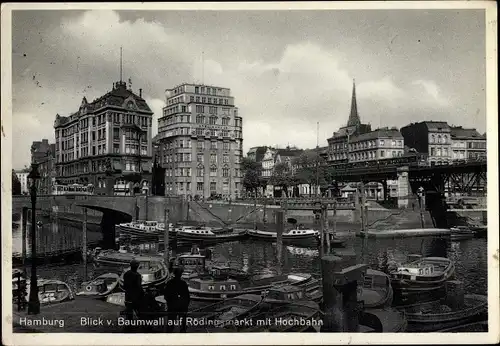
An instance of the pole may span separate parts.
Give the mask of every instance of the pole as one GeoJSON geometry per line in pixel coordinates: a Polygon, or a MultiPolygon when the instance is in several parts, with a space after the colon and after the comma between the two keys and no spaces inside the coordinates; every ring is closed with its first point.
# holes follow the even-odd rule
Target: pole
{"type": "Polygon", "coordinates": [[[36,249],[36,197],[36,179],[33,179],[34,181],[31,187],[32,216],[31,225],[31,248],[32,252],[31,261],[31,272],[30,293],[28,307],[28,314],[40,314],[40,303],[38,293],[38,285],[36,269],[37,254],[36,249]]]}
{"type": "Polygon", "coordinates": [[[22,211],[22,258],[23,270],[25,270],[24,266],[25,266],[27,254],[27,230],[28,212],[28,208],[23,206],[22,211]]]}
{"type": "Polygon", "coordinates": [[[282,210],[277,210],[275,215],[276,219],[277,241],[277,250],[278,270],[279,274],[282,274],[282,253],[283,243],[284,221],[284,211],[282,210]]]}
{"type": "Polygon", "coordinates": [[[325,221],[323,223],[324,227],[326,224],[326,229],[325,227],[326,233],[326,240],[327,250],[329,254],[331,246],[330,231],[328,225],[327,206],[328,205],[324,204],[322,210],[322,219],[323,217],[325,221]]]}
{"type": "Polygon", "coordinates": [[[321,253],[323,252],[324,248],[325,232],[324,217],[323,204],[321,204],[320,209],[320,239],[321,253]]]}
{"type": "Polygon", "coordinates": [[[258,194],[255,194],[254,201],[254,228],[256,231],[257,227],[257,199],[256,195],[258,194]]]}
{"type": "Polygon", "coordinates": [[[186,221],[189,221],[190,209],[190,203],[188,199],[187,201],[187,206],[186,217],[186,221]]]}
{"type": "Polygon", "coordinates": [[[87,269],[87,208],[84,207],[83,210],[83,241],[82,254],[84,270],[84,281],[87,281],[88,276],[87,269]]]}
{"type": "Polygon", "coordinates": [[[164,262],[169,266],[169,216],[169,210],[165,208],[164,215],[164,262]]]}
{"type": "Polygon", "coordinates": [[[364,206],[364,184],[362,181],[360,184],[361,204],[360,202],[361,220],[361,230],[364,231],[365,231],[365,223],[364,206]]]}
{"type": "Polygon", "coordinates": [[[336,233],[337,215],[337,200],[335,199],[333,208],[333,224],[332,229],[333,237],[335,237],[336,233]]]}

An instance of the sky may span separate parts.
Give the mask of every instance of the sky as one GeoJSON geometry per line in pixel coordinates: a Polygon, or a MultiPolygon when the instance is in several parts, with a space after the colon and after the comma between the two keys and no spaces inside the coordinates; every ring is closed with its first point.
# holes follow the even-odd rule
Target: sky
{"type": "Polygon", "coordinates": [[[12,13],[13,168],[29,165],[31,142],[45,138],[54,141],[53,123],[57,113],[64,116],[77,111],[84,95],[90,101],[108,92],[119,78],[120,45],[123,47],[123,80],[132,79],[132,88],[137,94],[139,89],[153,111],[153,135],[157,134],[157,120],[165,103],[164,90],[186,82],[202,83],[230,88],[243,120],[244,151],[260,145],[284,147],[288,145],[304,148],[327,145],[327,138],[347,122],[354,78],[356,83],[358,110],[362,122],[371,124],[373,128],[388,126],[401,127],[410,123],[426,120],[443,120],[450,124],[476,128],[482,133],[486,131],[485,64],[485,10],[381,10],[235,11],[81,11],[55,10],[33,11],[22,10],[12,13]]]}

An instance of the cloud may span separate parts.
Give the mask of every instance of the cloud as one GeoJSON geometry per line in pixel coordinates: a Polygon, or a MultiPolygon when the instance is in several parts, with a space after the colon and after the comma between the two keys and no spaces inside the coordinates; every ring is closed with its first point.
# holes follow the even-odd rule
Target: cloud
{"type": "MultiPolygon", "coordinates": [[[[26,20],[28,31],[18,30],[14,32],[13,48],[15,55],[13,62],[13,108],[15,145],[13,155],[14,167],[20,167],[29,162],[29,149],[32,141],[55,137],[52,126],[56,113],[67,115],[77,110],[84,95],[90,101],[106,93],[119,78],[120,46],[123,46],[123,79],[132,78],[134,90],[143,89],[143,96],[154,112],[153,135],[157,130],[157,121],[164,105],[164,90],[185,82],[198,82],[230,88],[243,120],[244,151],[256,145],[296,145],[300,147],[315,147],[317,140],[316,122],[320,122],[319,145],[326,145],[326,139],[347,122],[351,100],[352,80],[356,77],[359,110],[362,121],[389,126],[402,126],[417,119],[448,119],[459,111],[466,112],[462,98],[453,93],[445,81],[438,83],[427,76],[437,72],[406,68],[407,59],[387,61],[376,54],[363,54],[342,45],[341,37],[335,37],[334,30],[325,30],[332,41],[328,43],[316,39],[317,34],[288,36],[287,30],[264,31],[267,24],[262,21],[245,27],[231,20],[216,22],[227,27],[208,25],[201,19],[188,30],[154,13],[152,20],[125,20],[118,13],[111,11],[87,11],[68,19],[58,14],[47,28],[31,25],[32,20],[26,20]],[[258,45],[247,41],[243,37],[259,37],[258,45]],[[215,34],[221,30],[229,32],[222,38],[215,34]],[[257,36],[251,30],[261,30],[257,36]]],[[[373,40],[372,36],[356,37],[360,46],[373,40]]],[[[405,44],[404,33],[401,34],[400,44],[405,44]]],[[[180,19],[185,26],[188,19],[180,19]]],[[[300,21],[294,24],[300,28],[300,21]]]]}

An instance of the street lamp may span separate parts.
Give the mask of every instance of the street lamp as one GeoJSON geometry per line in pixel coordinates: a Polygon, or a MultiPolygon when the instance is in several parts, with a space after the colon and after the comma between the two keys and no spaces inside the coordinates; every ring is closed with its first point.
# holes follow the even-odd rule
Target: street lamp
{"type": "Polygon", "coordinates": [[[36,209],[37,187],[38,182],[40,178],[40,175],[38,171],[38,163],[31,163],[31,170],[27,178],[28,178],[30,186],[30,191],[32,208],[31,233],[31,248],[32,252],[31,261],[31,271],[30,290],[28,306],[28,314],[38,314],[40,311],[40,303],[38,293],[38,284],[36,270],[36,235],[35,231],[36,221],[36,209]]]}

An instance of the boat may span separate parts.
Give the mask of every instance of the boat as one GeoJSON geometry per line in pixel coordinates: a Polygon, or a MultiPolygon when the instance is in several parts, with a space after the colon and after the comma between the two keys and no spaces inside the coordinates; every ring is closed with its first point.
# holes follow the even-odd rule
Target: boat
{"type": "MultiPolygon", "coordinates": [[[[284,243],[305,242],[309,242],[317,244],[319,240],[319,231],[311,229],[294,229],[283,232],[282,239],[284,243]]],[[[273,231],[254,229],[248,229],[247,232],[249,237],[253,239],[272,241],[277,241],[277,232],[273,231]]]]}
{"type": "Polygon", "coordinates": [[[391,284],[395,294],[402,298],[407,298],[410,296],[418,295],[434,291],[438,291],[443,288],[445,282],[453,277],[455,270],[455,265],[450,259],[441,257],[424,257],[412,262],[397,267],[397,269],[390,272],[391,284]]]}
{"type": "Polygon", "coordinates": [[[407,319],[404,313],[395,309],[388,307],[380,309],[368,309],[361,311],[359,319],[360,328],[360,332],[368,332],[391,333],[403,332],[407,331],[408,323],[407,319]],[[365,330],[369,328],[369,332],[365,330]]]}
{"type": "Polygon", "coordinates": [[[154,221],[150,221],[138,220],[139,221],[134,221],[126,223],[117,224],[117,228],[120,234],[120,235],[125,234],[138,237],[145,238],[156,238],[164,233],[157,228],[158,222],[154,221]]]}
{"type": "Polygon", "coordinates": [[[322,325],[322,313],[319,306],[316,302],[305,300],[295,301],[286,304],[277,306],[265,311],[249,315],[246,319],[251,319],[251,327],[246,327],[245,323],[240,326],[235,323],[226,325],[226,331],[247,333],[252,332],[306,332],[310,331],[315,332],[319,332],[322,325]]]}
{"type": "Polygon", "coordinates": [[[117,292],[109,294],[106,298],[106,302],[110,304],[116,305],[124,307],[125,305],[125,292],[117,292]]]}
{"type": "MultiPolygon", "coordinates": [[[[69,285],[64,282],[57,280],[38,279],[38,292],[40,304],[45,305],[58,303],[68,301],[74,299],[74,294],[69,285]]],[[[27,288],[26,301],[29,302],[30,290],[30,286],[31,282],[27,282],[27,288]]]]}
{"type": "Polygon", "coordinates": [[[213,243],[237,240],[245,237],[247,233],[247,229],[219,228],[215,228],[203,226],[182,226],[174,229],[174,233],[177,241],[182,243],[183,242],[191,242],[195,241],[205,243],[213,243]]]}
{"type": "MultiPolygon", "coordinates": [[[[140,263],[137,272],[141,274],[142,280],[142,285],[144,289],[151,288],[157,288],[162,286],[167,280],[169,276],[169,271],[167,266],[164,262],[162,258],[157,256],[137,256],[133,258],[140,263]]],[[[124,281],[124,275],[130,268],[128,267],[124,269],[122,274],[120,275],[119,282],[120,287],[123,288],[124,281]]]]}
{"type": "Polygon", "coordinates": [[[119,275],[114,273],[107,273],[97,277],[89,282],[84,282],[82,285],[82,290],[76,293],[77,296],[91,296],[100,298],[105,297],[114,292],[118,287],[119,275]]]}
{"type": "Polygon", "coordinates": [[[488,303],[487,296],[472,294],[464,295],[463,305],[459,307],[451,307],[447,305],[441,300],[419,304],[410,305],[403,308],[397,308],[404,312],[408,321],[408,331],[421,332],[437,331],[455,327],[480,320],[485,320],[488,308],[488,303]]]}
{"type": "MultiPolygon", "coordinates": [[[[229,298],[219,302],[212,304],[203,307],[189,312],[187,317],[195,320],[204,321],[197,326],[197,323],[192,323],[189,328],[189,332],[225,332],[224,327],[236,320],[240,321],[247,317],[252,312],[258,310],[258,308],[262,303],[262,299],[261,295],[245,294],[233,298],[229,298]]],[[[164,297],[157,297],[157,302],[164,305],[164,297]]]]}
{"type": "Polygon", "coordinates": [[[247,278],[239,280],[233,277],[220,275],[219,268],[209,269],[208,272],[187,280],[192,301],[197,301],[214,302],[244,294],[258,294],[276,284],[289,284],[301,286],[306,284],[312,280],[312,276],[308,274],[277,275],[273,273],[260,273],[249,275],[247,278]]]}
{"type": "MultiPolygon", "coordinates": [[[[305,286],[298,286],[287,284],[283,285],[276,285],[262,292],[264,298],[263,302],[265,308],[274,307],[280,305],[284,305],[300,301],[312,301],[318,303],[322,300],[323,295],[321,289],[319,289],[319,285],[316,285],[316,290],[307,290],[305,286]]],[[[320,281],[316,280],[316,284],[320,281]]]]}
{"type": "MultiPolygon", "coordinates": [[[[130,247],[126,245],[121,245],[119,251],[113,250],[108,250],[100,251],[94,258],[94,265],[98,267],[110,267],[117,268],[120,270],[125,268],[129,266],[131,261],[135,258],[139,256],[139,251],[136,250],[135,253],[130,251],[130,247]]],[[[163,259],[159,256],[146,256],[160,260],[163,259]]]]}
{"type": "Polygon", "coordinates": [[[464,226],[455,226],[457,227],[452,227],[450,228],[451,232],[451,240],[454,241],[461,240],[465,240],[474,238],[475,234],[476,233],[469,228],[470,227],[464,226]]]}
{"type": "Polygon", "coordinates": [[[364,301],[364,308],[372,308],[387,307],[391,306],[393,299],[393,291],[390,278],[388,275],[382,272],[368,268],[364,278],[363,284],[359,286],[358,299],[364,301]]]}

